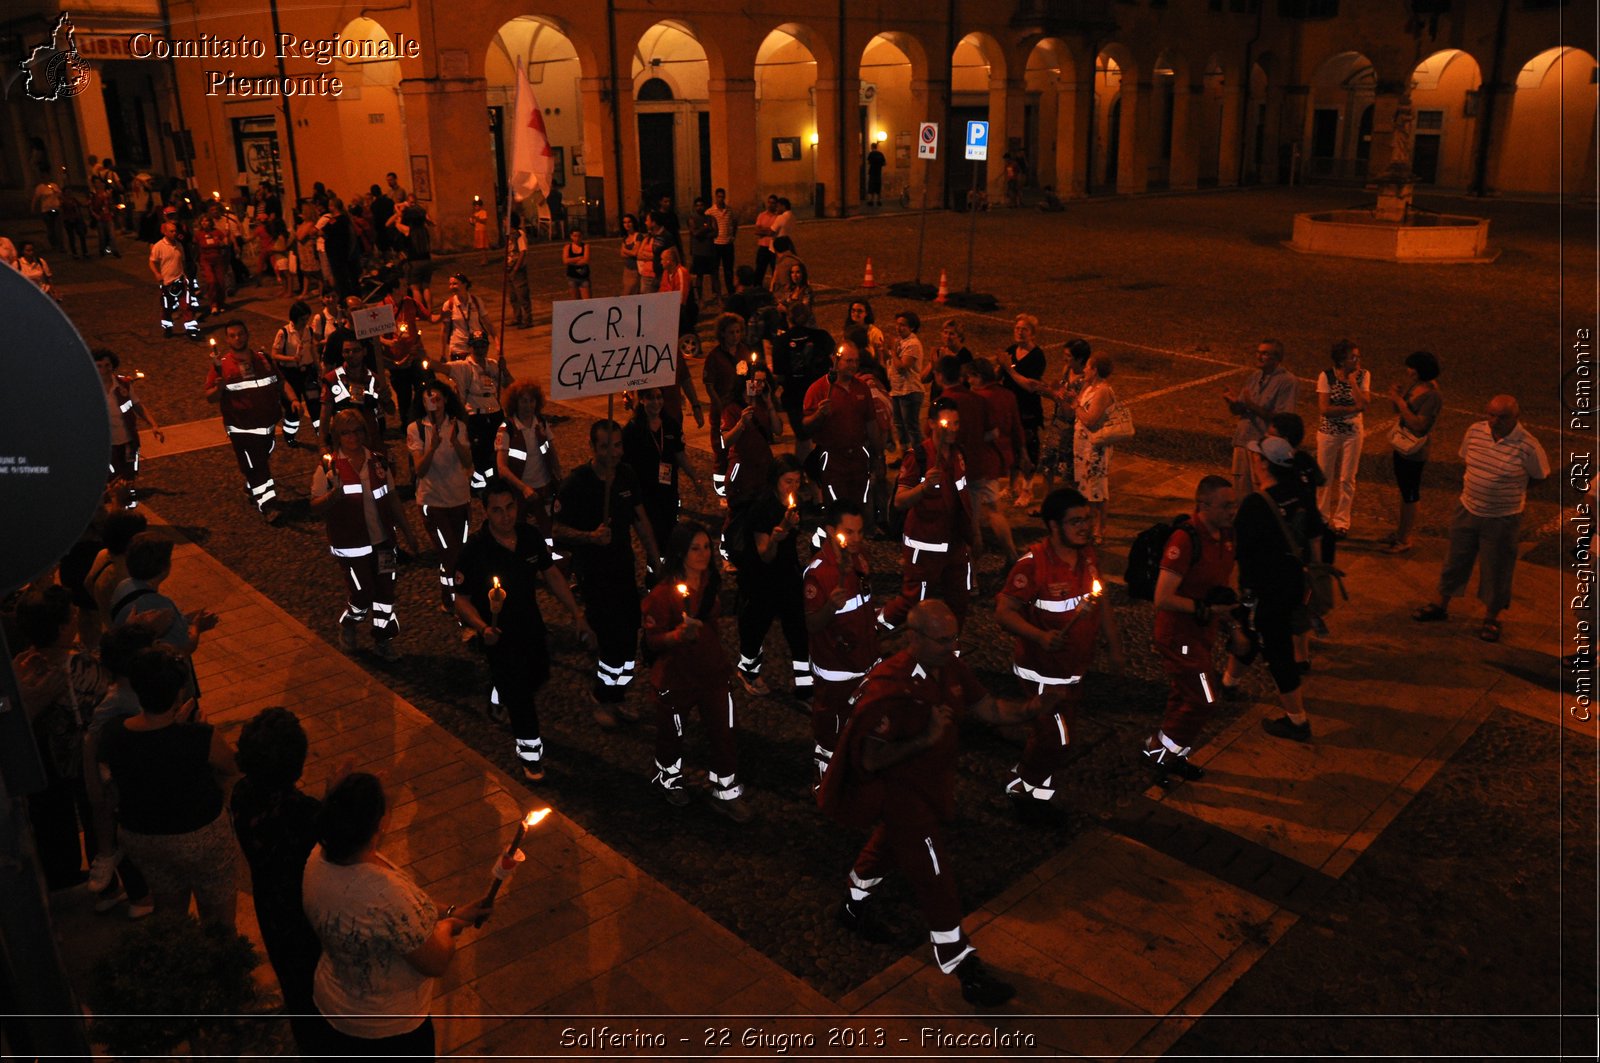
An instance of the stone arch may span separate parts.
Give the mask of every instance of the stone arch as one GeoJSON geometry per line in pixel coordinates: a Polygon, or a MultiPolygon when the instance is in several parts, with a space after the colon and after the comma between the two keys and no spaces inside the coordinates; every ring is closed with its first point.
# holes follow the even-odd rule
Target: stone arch
{"type": "Polygon", "coordinates": [[[516,107],[516,73],[519,62],[525,70],[553,151],[558,155],[552,186],[560,190],[564,201],[583,199],[582,181],[574,170],[583,168],[585,158],[604,157],[588,145],[592,137],[598,135],[599,117],[586,109],[581,86],[583,78],[592,75],[592,66],[586,66],[585,53],[562,21],[544,15],[521,15],[502,23],[486,47],[483,71],[495,163],[496,199],[503,211],[508,157],[512,149],[511,125],[516,107]]]}
{"type": "Polygon", "coordinates": [[[1592,194],[1596,143],[1595,56],[1577,47],[1556,47],[1539,53],[1522,66],[1517,74],[1509,118],[1500,141],[1499,161],[1493,184],[1498,190],[1577,196],[1592,194]]]}
{"type": "Polygon", "coordinates": [[[1474,145],[1477,139],[1478,102],[1481,85],[1481,73],[1476,59],[1466,51],[1445,48],[1421,60],[1409,75],[1413,114],[1412,168],[1418,184],[1449,188],[1467,188],[1472,180],[1474,145]]]}
{"type": "Polygon", "coordinates": [[[1346,51],[1327,57],[1312,77],[1303,134],[1302,171],[1307,181],[1364,182],[1370,165],[1375,100],[1378,77],[1372,61],[1359,51],[1346,51]]]}
{"type": "Polygon", "coordinates": [[[1151,67],[1148,137],[1149,142],[1148,188],[1193,187],[1194,150],[1189,141],[1190,126],[1189,63],[1178,49],[1169,46],[1158,55],[1151,67]]]}
{"type": "Polygon", "coordinates": [[[1107,42],[1097,53],[1094,60],[1091,152],[1088,190],[1092,192],[1108,192],[1124,185],[1129,179],[1125,172],[1128,154],[1125,135],[1132,127],[1137,101],[1138,68],[1131,49],[1119,42],[1107,42]],[[1125,93],[1133,103],[1124,111],[1123,102],[1125,93]]]}
{"type": "Polygon", "coordinates": [[[758,47],[754,63],[755,123],[755,170],[757,186],[763,194],[776,194],[790,199],[793,204],[814,203],[815,184],[826,176],[819,174],[818,151],[823,131],[836,129],[836,116],[819,113],[816,88],[820,82],[820,63],[814,48],[818,35],[806,28],[792,23],[773,28],[758,47]]]}
{"type": "Polygon", "coordinates": [[[669,18],[646,28],[635,44],[631,66],[631,90],[641,209],[655,208],[663,195],[672,197],[674,209],[680,214],[694,196],[711,197],[710,93],[712,79],[721,68],[719,52],[716,64],[703,36],[696,34],[691,23],[669,18]],[[672,89],[672,99],[663,101],[640,100],[639,89],[651,79],[659,79],[672,89]]]}
{"type": "Polygon", "coordinates": [[[1037,150],[1030,151],[1030,183],[1042,188],[1049,186],[1060,198],[1082,193],[1083,139],[1087,131],[1089,94],[1080,82],[1085,64],[1068,42],[1055,36],[1036,38],[1019,61],[1027,109],[1023,120],[1029,145],[1037,144],[1037,150]]]}
{"type": "MultiPolygon", "coordinates": [[[[345,86],[335,103],[341,142],[362,144],[358,159],[340,152],[318,162],[319,169],[337,158],[348,171],[342,176],[330,173],[323,179],[349,200],[387,172],[409,173],[405,119],[400,93],[401,67],[398,59],[374,59],[336,60],[333,69],[345,86]]],[[[342,39],[374,42],[393,41],[386,27],[370,17],[356,17],[340,31],[342,39]]]]}
{"type": "Polygon", "coordinates": [[[842,146],[850,159],[857,161],[855,198],[864,198],[867,178],[866,157],[873,143],[881,143],[889,162],[883,175],[883,195],[888,200],[909,190],[911,168],[898,166],[894,151],[894,136],[901,131],[913,134],[927,114],[926,102],[922,95],[929,68],[925,50],[915,35],[887,30],[874,36],[863,49],[859,68],[860,74],[856,119],[845,139],[855,141],[842,146]]]}

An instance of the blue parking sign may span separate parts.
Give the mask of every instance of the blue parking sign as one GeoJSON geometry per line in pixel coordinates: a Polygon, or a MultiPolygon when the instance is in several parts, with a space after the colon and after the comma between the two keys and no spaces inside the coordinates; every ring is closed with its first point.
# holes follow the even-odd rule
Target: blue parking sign
{"type": "Polygon", "coordinates": [[[967,126],[965,144],[965,159],[970,160],[983,161],[987,159],[987,152],[989,133],[989,123],[985,121],[968,121],[967,126]]]}

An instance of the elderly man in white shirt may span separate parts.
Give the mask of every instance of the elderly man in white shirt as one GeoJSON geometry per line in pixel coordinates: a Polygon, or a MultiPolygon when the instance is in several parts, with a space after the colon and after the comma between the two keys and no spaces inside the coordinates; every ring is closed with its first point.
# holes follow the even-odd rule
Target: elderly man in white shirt
{"type": "Polygon", "coordinates": [[[1529,484],[1545,480],[1550,474],[1549,460],[1539,442],[1519,424],[1520,408],[1514,396],[1497,394],[1486,406],[1487,420],[1473,424],[1464,435],[1459,452],[1465,466],[1462,494],[1449,528],[1449,552],[1439,579],[1437,600],[1413,611],[1413,619],[1423,622],[1447,620],[1449,600],[1464,591],[1475,562],[1479,564],[1478,596],[1487,609],[1478,637],[1487,642],[1497,642],[1502,634],[1498,615],[1509,606],[1520,526],[1529,484]]]}

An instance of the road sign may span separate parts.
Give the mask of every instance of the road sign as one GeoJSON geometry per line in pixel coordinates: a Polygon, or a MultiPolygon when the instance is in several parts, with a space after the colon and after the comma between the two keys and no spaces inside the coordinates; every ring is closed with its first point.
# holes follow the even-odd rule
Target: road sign
{"type": "Polygon", "coordinates": [[[989,123],[985,121],[968,121],[965,142],[965,159],[972,161],[983,161],[987,159],[989,132],[989,123]]]}
{"type": "Polygon", "coordinates": [[[938,123],[924,122],[919,125],[918,159],[933,159],[937,158],[938,136],[938,123]]]}

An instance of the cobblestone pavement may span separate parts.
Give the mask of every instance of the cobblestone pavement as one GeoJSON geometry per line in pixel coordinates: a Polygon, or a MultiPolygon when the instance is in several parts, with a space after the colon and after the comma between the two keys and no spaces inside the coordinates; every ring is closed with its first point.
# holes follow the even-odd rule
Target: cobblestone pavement
{"type": "MultiPolygon", "coordinates": [[[[1309,1057],[1374,1055],[1462,1058],[1551,1054],[1557,1042],[1556,1004],[1572,1015],[1594,1014],[1595,869],[1593,848],[1595,769],[1593,743],[1561,742],[1561,731],[1503,710],[1490,717],[1327,894],[1319,907],[1296,924],[1171,1050],[1178,1057],[1249,1055],[1265,1044],[1293,1045],[1309,1057]],[[1572,952],[1564,971],[1549,961],[1566,946],[1572,952]],[[1296,1013],[1341,1017],[1333,1022],[1310,1022],[1296,1013]],[[1515,931],[1506,923],[1508,901],[1515,912],[1515,931]]],[[[1562,1029],[1572,1059],[1593,1051],[1594,1030],[1577,1021],[1562,1029]]]]}
{"type": "MultiPolygon", "coordinates": [[[[1395,266],[1305,258],[1279,248],[1294,212],[1352,204],[1360,193],[1265,189],[1251,192],[1073,203],[1064,216],[1002,211],[979,218],[975,287],[997,293],[1003,306],[994,316],[966,315],[972,348],[991,353],[1009,340],[1009,313],[1024,309],[1040,315],[1053,365],[1068,328],[1118,356],[1116,389],[1135,401],[1140,433],[1128,451],[1196,474],[1225,461],[1229,420],[1214,397],[1263,333],[1284,338],[1300,376],[1311,377],[1332,340],[1348,334],[1362,343],[1380,389],[1407,351],[1426,346],[1445,358],[1446,436],[1457,435],[1491,393],[1513,389],[1553,455],[1558,414],[1554,383],[1563,322],[1593,316],[1595,290],[1561,236],[1592,222],[1592,213],[1547,204],[1429,202],[1430,207],[1488,212],[1502,256],[1494,267],[1395,266]]],[[[545,788],[570,816],[789,969],[836,998],[921,942],[880,949],[846,940],[826,918],[857,842],[818,817],[808,795],[808,720],[781,698],[737,698],[742,711],[741,772],[755,789],[760,821],[742,831],[697,805],[675,814],[651,795],[649,724],[602,734],[588,717],[588,662],[558,614],[553,617],[554,673],[542,703],[552,771],[545,788]]],[[[1022,830],[1006,816],[998,792],[1019,743],[979,727],[964,736],[955,860],[968,907],[994,896],[1091,823],[1132,802],[1148,781],[1131,754],[1159,710],[1163,691],[1148,655],[1149,607],[1119,602],[1119,616],[1136,670],[1123,680],[1095,675],[1059,801],[1069,813],[1056,830],[1022,830]]],[[[270,531],[249,508],[228,451],[212,448],[148,463],[144,479],[154,510],[331,642],[342,594],[337,573],[304,502],[313,454],[280,450],[273,461],[292,520],[270,531]]],[[[1422,853],[1460,847],[1465,840],[1439,812],[1485,781],[1480,761],[1468,760],[1425,792],[1415,831],[1384,837],[1324,911],[1275,949],[1277,978],[1246,979],[1222,1011],[1286,1014],[1304,1010],[1304,973],[1364,946],[1396,894],[1418,890],[1405,868],[1422,853]]],[[[198,394],[207,360],[194,345],[154,338],[155,294],[131,255],[120,264],[53,262],[68,311],[92,345],[109,344],[148,375],[144,399],[166,424],[215,416],[198,394]]],[[[429,556],[403,569],[399,607],[406,660],[386,666],[364,649],[360,663],[501,766],[512,767],[509,736],[484,716],[485,672],[438,609],[429,556]]],[[[802,225],[797,238],[819,286],[819,320],[835,328],[869,253],[880,284],[910,277],[919,217],[904,215],[802,225]]],[[[1555,903],[1547,879],[1523,872],[1538,838],[1511,839],[1502,821],[1463,867],[1442,868],[1472,913],[1525,889],[1531,919],[1555,903]]],[[[1455,925],[1421,917],[1410,899],[1402,913],[1423,938],[1385,935],[1383,955],[1349,967],[1351,989],[1319,1012],[1408,997],[1405,958],[1427,956],[1455,925]],[[1388,964],[1398,972],[1386,983],[1370,969],[1388,964]]],[[[1356,538],[1376,538],[1392,521],[1393,489],[1374,414],[1356,507],[1356,538]]],[[[1009,647],[987,608],[976,608],[965,642],[983,679],[1010,694],[1009,647]]],[[[1440,535],[1459,485],[1459,463],[1441,454],[1426,478],[1421,534],[1440,535]]],[[[1562,766],[1548,742],[1516,742],[1517,722],[1499,724],[1483,757],[1509,743],[1524,753],[1516,777],[1535,790],[1562,766]]],[[[965,258],[966,218],[930,215],[925,281],[965,258]]],[[[564,291],[554,247],[536,250],[532,281],[538,314],[564,291]]],[[[238,310],[264,344],[287,303],[246,290],[238,310]]],[[[1501,816],[1538,815],[1507,779],[1480,796],[1501,816]]],[[[1189,1035],[1212,1051],[1247,1051],[1249,1034],[1200,1025],[1189,1035]]],[[[1535,492],[1524,534],[1534,538],[1556,513],[1554,491],[1535,492]]],[[[899,559],[890,545],[871,548],[879,593],[891,588],[899,559]]],[[[557,429],[569,465],[586,451],[582,416],[557,429]]],[[[1113,498],[1114,556],[1149,515],[1129,516],[1113,498]]],[[[909,306],[936,323],[943,308],[887,298],[875,293],[880,321],[909,306]]],[[[1501,938],[1481,948],[1509,971],[1528,957],[1501,938]]],[[[596,291],[614,288],[605,242],[597,243],[596,291]]],[[[471,263],[486,301],[498,301],[498,275],[471,263]]],[[[775,633],[768,649],[771,675],[787,674],[787,657],[775,633]]],[[[978,567],[986,595],[995,591],[997,558],[992,553],[978,567]]],[[[1441,977],[1452,987],[1477,975],[1458,959],[1441,977]]],[[[1439,992],[1445,1009],[1477,1010],[1480,1000],[1439,992]]],[[[704,765],[704,748],[692,731],[686,763],[704,765]]],[[[1556,565],[1553,537],[1534,554],[1556,565]]],[[[914,927],[905,893],[893,895],[914,927]]]]}
{"type": "MultiPolygon", "coordinates": [[[[552,628],[553,676],[539,699],[549,776],[538,788],[567,814],[697,906],[827,994],[841,994],[924,940],[916,930],[897,948],[867,946],[837,931],[830,917],[860,838],[833,825],[818,814],[810,790],[810,718],[780,691],[758,700],[739,690],[741,776],[753,793],[759,821],[742,829],[712,813],[705,792],[682,813],[668,807],[651,790],[653,726],[643,678],[629,697],[645,721],[607,734],[593,724],[588,693],[593,661],[574,640],[564,609],[540,592],[552,628]]],[[[1083,826],[1137,795],[1150,781],[1135,752],[1164,705],[1165,689],[1150,655],[1133,652],[1133,673],[1124,678],[1095,676],[1058,800],[1069,812],[1059,830],[1022,829],[1008,815],[1000,794],[1021,743],[977,725],[965,735],[959,787],[961,819],[951,832],[953,855],[966,906],[978,907],[1071,840],[1083,826]]],[[[290,519],[279,530],[268,529],[247,502],[238,473],[223,450],[198,451],[151,463],[144,479],[152,509],[328,641],[335,643],[344,587],[305,499],[316,456],[280,448],[273,458],[280,496],[290,499],[290,519]]],[[[389,666],[363,647],[359,662],[451,731],[515,775],[516,763],[506,728],[486,719],[487,671],[440,610],[431,553],[402,568],[397,609],[405,660],[389,666]]],[[[1010,670],[1010,644],[987,607],[974,608],[963,642],[967,658],[987,685],[1004,697],[1020,693],[1010,670]]],[[[878,597],[898,589],[898,549],[876,542],[870,548],[878,597]]],[[[1123,601],[1118,612],[1129,647],[1149,644],[1149,606],[1123,601]]],[[[769,683],[781,689],[791,660],[776,625],[767,643],[769,683]]],[[[684,763],[703,791],[707,750],[693,725],[684,763]]],[[[584,444],[587,427],[573,419],[557,427],[557,446],[568,455],[584,444]]],[[[977,566],[986,597],[998,589],[1000,559],[992,550],[977,566]]],[[[909,925],[917,923],[907,893],[894,893],[909,925]]],[[[732,622],[721,631],[729,654],[738,658],[732,622]]],[[[732,579],[725,588],[724,613],[734,613],[732,579]]],[[[1237,709],[1218,715],[1215,730],[1237,715],[1237,709]]]]}

